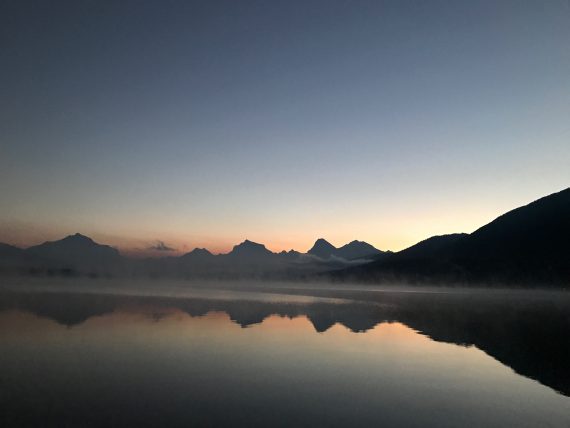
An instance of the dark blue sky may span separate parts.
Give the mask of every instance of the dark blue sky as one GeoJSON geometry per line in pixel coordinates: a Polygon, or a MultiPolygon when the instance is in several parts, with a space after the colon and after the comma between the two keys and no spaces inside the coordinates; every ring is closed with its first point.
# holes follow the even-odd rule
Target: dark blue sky
{"type": "Polygon", "coordinates": [[[530,1],[52,1],[6,0],[0,7],[0,240],[23,244],[79,231],[128,249],[159,239],[181,250],[199,245],[221,250],[245,238],[266,242],[271,249],[304,248],[321,235],[338,244],[361,238],[383,249],[399,249],[433,234],[472,230],[506,210],[568,186],[570,179],[570,5],[566,0],[530,1]]]}

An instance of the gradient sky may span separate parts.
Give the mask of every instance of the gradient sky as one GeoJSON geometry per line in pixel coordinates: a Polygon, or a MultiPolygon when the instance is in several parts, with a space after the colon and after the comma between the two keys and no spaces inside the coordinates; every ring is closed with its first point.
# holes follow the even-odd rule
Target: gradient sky
{"type": "Polygon", "coordinates": [[[4,0],[0,6],[0,241],[25,246],[79,231],[127,252],[147,247],[160,240],[182,252],[203,245],[214,251],[226,251],[245,238],[264,243],[272,250],[291,249],[306,250],[321,236],[338,245],[354,239],[366,240],[380,249],[398,250],[435,234],[472,231],[508,210],[570,185],[570,4],[567,0],[525,1],[355,1],[106,1],[98,0],[48,1],[4,0]]]}

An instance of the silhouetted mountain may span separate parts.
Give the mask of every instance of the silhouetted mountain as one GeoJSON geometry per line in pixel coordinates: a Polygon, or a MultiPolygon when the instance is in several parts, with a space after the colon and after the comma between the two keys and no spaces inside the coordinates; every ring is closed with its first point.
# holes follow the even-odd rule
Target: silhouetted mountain
{"type": "Polygon", "coordinates": [[[180,255],[180,259],[185,260],[201,260],[201,261],[213,258],[215,256],[205,248],[196,248],[191,251],[181,256],[180,255]]]}
{"type": "Polygon", "coordinates": [[[113,247],[98,244],[86,236],[76,234],[55,242],[48,242],[23,250],[4,244],[0,246],[0,273],[11,274],[120,274],[133,276],[236,279],[248,278],[290,280],[317,278],[331,278],[335,280],[382,283],[393,282],[424,283],[470,283],[527,285],[534,286],[545,284],[570,285],[570,188],[509,212],[470,234],[455,234],[431,237],[397,253],[383,252],[362,241],[353,241],[338,249],[320,237],[306,255],[295,251],[273,253],[262,244],[246,240],[226,254],[213,255],[207,249],[196,249],[182,256],[140,260],[125,260],[113,247]]]}
{"type": "Polygon", "coordinates": [[[244,258],[254,258],[265,257],[275,255],[262,244],[256,243],[246,239],[245,241],[233,247],[232,251],[228,255],[228,256],[244,258]]]}
{"type": "Polygon", "coordinates": [[[318,257],[322,259],[327,259],[333,257],[338,257],[347,260],[352,260],[364,258],[372,258],[377,255],[384,253],[366,242],[355,240],[339,248],[337,248],[324,239],[323,238],[319,238],[307,253],[318,257]]]}
{"type": "Polygon", "coordinates": [[[284,250],[279,253],[278,254],[279,258],[284,261],[295,262],[300,261],[303,254],[295,250],[291,250],[287,251],[284,250]]]}
{"type": "Polygon", "coordinates": [[[365,242],[355,240],[339,248],[338,249],[335,254],[336,256],[341,257],[347,260],[351,260],[370,257],[378,255],[384,253],[371,245],[365,242]]]}
{"type": "Polygon", "coordinates": [[[397,257],[399,260],[419,258],[432,258],[439,255],[446,251],[451,245],[468,236],[466,233],[457,233],[455,234],[451,234],[435,236],[431,237],[420,242],[397,253],[397,257]]]}
{"type": "Polygon", "coordinates": [[[57,241],[49,241],[39,245],[30,247],[24,251],[25,253],[43,261],[45,267],[66,268],[70,269],[87,270],[94,272],[101,272],[116,268],[121,261],[121,256],[117,250],[107,245],[102,245],[83,235],[77,233],[57,241]]]}
{"type": "Polygon", "coordinates": [[[25,251],[19,248],[8,244],[2,243],[0,243],[0,257],[9,257],[18,256],[22,254],[25,251]]]}
{"type": "Polygon", "coordinates": [[[322,258],[323,259],[327,259],[337,251],[337,248],[324,239],[320,238],[314,243],[313,247],[306,253],[322,258]]]}
{"type": "Polygon", "coordinates": [[[544,280],[570,280],[570,188],[542,198],[525,206],[512,210],[474,232],[465,239],[458,242],[447,250],[447,257],[454,262],[464,266],[476,277],[485,276],[489,273],[523,278],[528,275],[544,280]]]}
{"type": "Polygon", "coordinates": [[[235,246],[229,253],[214,255],[204,248],[197,248],[181,256],[171,256],[156,258],[123,258],[115,248],[97,243],[90,238],[80,234],[74,234],[57,241],[43,243],[24,250],[5,244],[0,245],[0,274],[17,275],[71,275],[148,277],[153,278],[167,277],[188,278],[242,279],[285,280],[304,279],[316,273],[364,263],[365,259],[359,260],[363,256],[383,254],[378,250],[364,242],[354,241],[338,249],[321,238],[315,245],[315,251],[322,256],[309,255],[293,250],[273,253],[262,244],[246,240],[235,246]],[[327,247],[334,252],[318,252],[327,247]]]}
{"type": "Polygon", "coordinates": [[[369,264],[334,273],[336,279],[381,282],[404,280],[410,282],[439,282],[448,281],[457,282],[504,283],[536,285],[549,284],[570,285],[570,192],[570,188],[537,200],[527,205],[510,211],[470,234],[458,234],[433,237],[402,251],[369,264]]]}
{"type": "Polygon", "coordinates": [[[29,257],[27,257],[24,250],[22,249],[8,244],[0,243],[0,272],[12,272],[17,271],[25,267],[28,262],[29,257]]]}

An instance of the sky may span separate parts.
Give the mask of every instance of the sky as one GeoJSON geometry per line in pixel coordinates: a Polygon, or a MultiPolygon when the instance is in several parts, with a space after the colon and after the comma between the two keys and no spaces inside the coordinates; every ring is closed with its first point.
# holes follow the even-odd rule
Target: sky
{"type": "Polygon", "coordinates": [[[472,231],[509,210],[570,186],[570,4],[567,0],[467,1],[345,1],[328,0],[276,1],[115,1],[94,0],[52,1],[4,0],[0,5],[0,241],[25,246],[79,232],[129,253],[167,253],[162,246],[184,252],[199,246],[221,253],[247,238],[276,251],[293,248],[305,252],[319,236],[338,246],[358,238],[384,250],[400,250],[432,235],[472,231]]]}

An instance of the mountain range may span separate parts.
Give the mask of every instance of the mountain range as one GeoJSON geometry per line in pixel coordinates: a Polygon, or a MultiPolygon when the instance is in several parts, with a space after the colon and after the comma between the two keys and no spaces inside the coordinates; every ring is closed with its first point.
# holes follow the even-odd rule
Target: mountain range
{"type": "Polygon", "coordinates": [[[323,280],[375,283],[438,283],[485,284],[498,283],[528,285],[570,285],[570,187],[508,212],[470,234],[460,233],[431,237],[399,252],[382,251],[365,242],[355,240],[338,248],[320,237],[306,254],[294,250],[274,253],[261,244],[247,240],[235,246],[229,253],[215,255],[203,248],[197,248],[181,256],[155,259],[129,259],[110,246],[98,244],[90,238],[80,234],[71,235],[62,239],[22,249],[6,244],[0,244],[0,274],[51,274],[105,276],[171,276],[187,278],[221,278],[228,279],[245,278],[323,280]]]}
{"type": "Polygon", "coordinates": [[[98,244],[89,237],[77,233],[56,241],[50,241],[24,249],[6,244],[0,244],[0,273],[49,274],[104,276],[148,276],[152,277],[171,276],[190,278],[196,277],[237,278],[291,278],[368,262],[383,252],[364,242],[354,241],[338,249],[323,239],[319,239],[314,245],[327,245],[330,249],[328,254],[317,255],[310,252],[306,254],[293,250],[276,253],[269,250],[262,244],[246,240],[236,246],[228,253],[215,255],[204,248],[197,248],[178,257],[172,257],[133,259],[122,256],[118,250],[107,245],[98,244]]]}
{"type": "Polygon", "coordinates": [[[335,247],[323,238],[319,238],[307,253],[318,257],[324,259],[334,258],[335,257],[347,260],[363,259],[372,257],[385,253],[382,251],[377,249],[371,245],[365,242],[355,240],[339,248],[335,247]]]}

